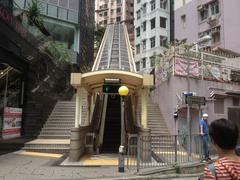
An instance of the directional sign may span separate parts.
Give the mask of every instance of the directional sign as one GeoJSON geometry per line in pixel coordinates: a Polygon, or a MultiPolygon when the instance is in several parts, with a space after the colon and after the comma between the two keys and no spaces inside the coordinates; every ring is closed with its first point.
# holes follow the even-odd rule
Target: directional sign
{"type": "Polygon", "coordinates": [[[206,100],[205,97],[201,96],[188,96],[186,97],[187,99],[187,104],[191,104],[204,105],[206,104],[206,100]]]}

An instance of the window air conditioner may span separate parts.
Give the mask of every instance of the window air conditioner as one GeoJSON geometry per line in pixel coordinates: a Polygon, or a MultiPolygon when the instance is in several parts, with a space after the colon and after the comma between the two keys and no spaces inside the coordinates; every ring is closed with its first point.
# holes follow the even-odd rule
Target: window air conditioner
{"type": "Polygon", "coordinates": [[[210,18],[209,16],[208,21],[212,21],[216,20],[216,16],[214,15],[210,16],[210,18]]]}
{"type": "Polygon", "coordinates": [[[203,9],[203,5],[201,4],[197,6],[197,10],[199,11],[203,9]]]}

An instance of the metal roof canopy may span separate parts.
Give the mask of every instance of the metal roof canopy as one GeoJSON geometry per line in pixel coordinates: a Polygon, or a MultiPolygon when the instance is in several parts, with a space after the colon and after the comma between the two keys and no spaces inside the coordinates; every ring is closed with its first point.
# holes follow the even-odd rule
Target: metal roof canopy
{"type": "Polygon", "coordinates": [[[129,93],[131,94],[136,91],[140,88],[143,87],[143,79],[144,79],[143,75],[142,75],[135,73],[125,71],[117,70],[103,70],[99,71],[95,71],[82,74],[80,73],[72,73],[71,78],[71,85],[76,88],[79,87],[83,87],[87,90],[91,92],[102,92],[102,87],[104,83],[104,80],[108,78],[116,79],[120,79],[121,81],[121,85],[124,85],[128,87],[130,91],[129,93]]]}

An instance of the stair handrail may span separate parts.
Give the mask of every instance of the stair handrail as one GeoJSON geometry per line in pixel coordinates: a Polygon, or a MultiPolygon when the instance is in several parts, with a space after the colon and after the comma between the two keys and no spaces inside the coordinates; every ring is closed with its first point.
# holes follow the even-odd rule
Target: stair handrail
{"type": "Polygon", "coordinates": [[[135,120],[135,116],[133,115],[132,104],[130,96],[127,96],[125,100],[126,104],[125,102],[125,119],[124,117],[125,123],[124,122],[125,126],[125,129],[128,134],[132,134],[136,133],[136,129],[137,125],[135,122],[136,122],[135,120]]]}
{"type": "Polygon", "coordinates": [[[102,55],[106,42],[108,36],[107,36],[110,30],[110,26],[107,26],[106,30],[105,31],[104,35],[102,39],[101,45],[100,46],[96,57],[91,71],[93,71],[97,70],[101,59],[102,55]]]}
{"type": "Polygon", "coordinates": [[[96,98],[94,109],[92,118],[91,123],[91,131],[97,134],[98,134],[101,122],[101,117],[102,111],[103,101],[100,96],[99,93],[96,98]]]}
{"type": "Polygon", "coordinates": [[[128,51],[126,52],[128,52],[128,56],[130,67],[131,72],[136,72],[136,67],[134,59],[132,50],[129,38],[128,33],[126,26],[126,25],[124,22],[123,25],[124,31],[126,43],[128,51]]]}
{"type": "Polygon", "coordinates": [[[104,95],[103,102],[102,112],[101,117],[101,121],[99,122],[101,122],[98,135],[97,137],[97,141],[96,143],[98,144],[95,144],[99,147],[103,142],[104,130],[105,126],[106,114],[107,109],[108,95],[104,95]]]}

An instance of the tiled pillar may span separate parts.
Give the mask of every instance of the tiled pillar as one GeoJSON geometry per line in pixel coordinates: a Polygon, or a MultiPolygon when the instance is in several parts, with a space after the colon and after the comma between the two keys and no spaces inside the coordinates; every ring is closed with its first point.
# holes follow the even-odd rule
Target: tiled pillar
{"type": "Polygon", "coordinates": [[[76,105],[75,118],[75,128],[79,127],[80,124],[81,126],[82,120],[82,89],[81,87],[77,87],[76,101],[76,105]]]}
{"type": "Polygon", "coordinates": [[[148,111],[146,110],[148,110],[147,106],[148,98],[148,88],[143,88],[141,92],[141,124],[143,128],[147,128],[147,117],[148,111]]]}

